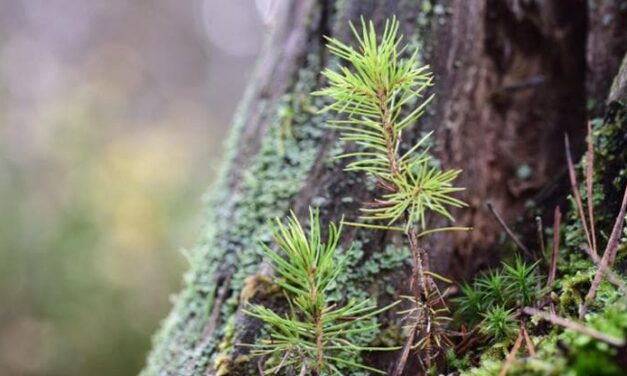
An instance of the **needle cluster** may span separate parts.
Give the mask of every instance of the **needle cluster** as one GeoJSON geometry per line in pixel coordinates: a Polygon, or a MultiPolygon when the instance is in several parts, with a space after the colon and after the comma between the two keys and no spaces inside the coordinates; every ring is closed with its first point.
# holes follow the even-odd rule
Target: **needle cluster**
{"type": "Polygon", "coordinates": [[[344,118],[331,121],[330,126],[341,131],[341,140],[354,142],[359,147],[357,151],[343,154],[338,157],[355,159],[346,166],[347,171],[365,172],[376,178],[386,192],[367,208],[363,208],[363,220],[386,221],[388,226],[398,222],[405,222],[405,230],[417,223],[425,229],[425,215],[429,210],[453,220],[447,207],[460,207],[466,204],[450,195],[464,188],[454,187],[452,183],[462,170],[440,170],[430,154],[427,145],[430,133],[409,148],[403,148],[403,131],[415,124],[433,98],[433,94],[425,98],[425,91],[433,84],[433,76],[428,67],[418,65],[417,50],[408,58],[400,58],[406,51],[406,46],[401,48],[402,36],[398,36],[399,22],[394,18],[385,23],[384,30],[379,42],[373,23],[362,20],[362,31],[358,32],[351,23],[351,27],[358,44],[357,49],[333,38],[327,38],[329,51],[341,59],[343,64],[336,70],[328,68],[321,73],[327,78],[329,86],[313,94],[330,98],[334,101],[324,110],[334,110],[344,118]]]}
{"type": "Polygon", "coordinates": [[[264,244],[265,256],[271,260],[276,276],[275,281],[285,292],[289,310],[283,315],[261,305],[250,305],[246,313],[264,321],[270,329],[270,338],[262,339],[260,343],[252,345],[254,355],[267,358],[265,374],[278,374],[281,370],[303,375],[341,375],[341,367],[359,368],[378,373],[385,373],[371,367],[352,361],[353,355],[362,351],[396,350],[392,348],[359,347],[350,341],[350,336],[358,333],[374,331],[378,328],[376,320],[369,320],[392,306],[379,309],[369,300],[350,300],[344,305],[332,304],[327,295],[338,276],[345,271],[346,258],[338,258],[335,253],[341,233],[341,225],[329,224],[325,242],[322,238],[318,211],[310,210],[310,228],[307,234],[294,214],[284,223],[277,219],[272,225],[272,231],[278,251],[264,244]]]}
{"type": "Polygon", "coordinates": [[[449,227],[427,229],[426,214],[435,213],[453,221],[449,209],[467,205],[452,195],[464,189],[452,184],[462,170],[442,170],[428,151],[429,133],[412,145],[404,143],[403,133],[417,122],[434,96],[426,96],[426,91],[433,83],[433,76],[428,67],[419,65],[417,51],[407,58],[403,58],[408,49],[402,43],[397,19],[393,18],[385,23],[383,33],[378,37],[373,23],[361,20],[361,33],[351,23],[351,28],[358,45],[354,48],[334,38],[327,38],[329,51],[341,60],[340,68],[322,71],[329,85],[314,94],[330,98],[333,102],[322,111],[335,111],[341,117],[330,122],[330,127],[340,130],[340,139],[356,144],[357,151],[343,153],[337,158],[350,158],[345,170],[365,173],[375,178],[383,191],[379,197],[362,209],[361,223],[348,223],[368,228],[403,231],[407,236],[414,261],[411,285],[413,286],[413,308],[407,311],[408,338],[395,373],[401,375],[410,350],[422,350],[425,370],[433,357],[432,345],[441,346],[447,320],[442,320],[444,312],[448,312],[443,299],[431,299],[440,292],[431,278],[427,252],[417,243],[420,237],[438,231],[469,230],[465,228],[449,227]],[[436,301],[441,303],[442,307],[433,306],[436,301]]]}

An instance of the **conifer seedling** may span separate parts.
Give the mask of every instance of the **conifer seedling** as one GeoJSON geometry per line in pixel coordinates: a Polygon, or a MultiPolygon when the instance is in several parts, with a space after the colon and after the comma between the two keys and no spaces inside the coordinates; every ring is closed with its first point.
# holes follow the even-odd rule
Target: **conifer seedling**
{"type": "Polygon", "coordinates": [[[385,22],[383,33],[378,37],[373,23],[361,19],[361,31],[350,25],[357,43],[357,49],[334,38],[327,38],[329,51],[340,59],[340,67],[327,69],[322,72],[329,86],[313,94],[330,98],[333,102],[322,111],[335,111],[339,117],[329,123],[332,128],[339,130],[341,139],[356,144],[356,151],[343,153],[338,158],[352,160],[345,166],[347,171],[362,172],[376,179],[383,193],[362,209],[361,221],[347,224],[375,229],[403,231],[408,239],[414,263],[411,285],[414,289],[412,316],[409,322],[414,323],[397,368],[397,374],[401,373],[410,349],[425,349],[425,368],[429,368],[432,343],[441,343],[439,335],[444,329],[434,327],[441,322],[441,315],[434,316],[434,312],[448,311],[443,299],[436,299],[445,307],[434,309],[431,305],[432,290],[438,291],[431,277],[440,277],[429,271],[428,254],[418,243],[420,237],[439,231],[468,230],[460,227],[428,228],[426,217],[431,212],[453,221],[450,209],[462,207],[466,204],[452,195],[464,189],[452,184],[462,170],[442,170],[429,152],[428,143],[431,132],[421,138],[411,146],[404,136],[423,114],[434,95],[426,96],[427,89],[433,85],[433,77],[428,66],[418,64],[418,50],[406,57],[407,47],[402,47],[398,21],[394,18],[385,22]]]}
{"type": "Polygon", "coordinates": [[[273,375],[287,370],[287,374],[312,375],[342,375],[341,368],[361,369],[376,373],[385,374],[381,371],[351,360],[362,351],[390,351],[398,348],[386,348],[364,347],[356,345],[350,340],[350,335],[377,330],[378,322],[369,320],[397,303],[380,309],[370,300],[351,300],[342,305],[330,302],[328,294],[338,276],[345,271],[346,258],[335,255],[343,226],[332,223],[328,226],[326,242],[323,240],[318,210],[310,209],[309,232],[305,232],[294,212],[285,225],[279,218],[272,225],[272,231],[278,250],[264,244],[264,254],[272,263],[276,276],[276,283],[284,290],[289,308],[287,313],[281,314],[260,305],[250,305],[246,313],[263,321],[270,330],[270,337],[261,339],[260,343],[251,345],[253,355],[267,358],[265,372],[273,375]]]}

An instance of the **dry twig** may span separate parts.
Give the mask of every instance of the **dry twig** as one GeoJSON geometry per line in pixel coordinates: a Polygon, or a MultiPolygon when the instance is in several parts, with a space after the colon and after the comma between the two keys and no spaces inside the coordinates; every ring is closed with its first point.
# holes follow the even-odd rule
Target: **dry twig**
{"type": "Polygon", "coordinates": [[[599,264],[597,271],[584,301],[580,308],[579,313],[580,318],[583,318],[586,312],[586,306],[595,298],[597,289],[611,266],[615,259],[622,230],[627,209],[627,187],[626,187],[620,209],[613,228],[604,253],[599,264]]]}
{"type": "Polygon", "coordinates": [[[559,251],[560,237],[561,212],[559,206],[556,206],[554,213],[553,239],[552,245],[551,258],[549,269],[549,272],[547,280],[547,287],[554,283],[556,278],[557,264],[557,256],[559,251]]]}
{"type": "MultiPolygon", "coordinates": [[[[624,296],[627,296],[627,285],[623,281],[621,277],[617,274],[610,268],[608,268],[607,273],[607,277],[609,282],[613,284],[620,289],[624,296]]],[[[584,250],[591,258],[597,267],[599,266],[600,260],[598,256],[593,256],[590,251],[586,246],[584,250]]]]}
{"type": "Polygon", "coordinates": [[[413,326],[409,334],[405,344],[398,362],[397,368],[395,369],[394,376],[398,376],[402,375],[406,363],[410,352],[412,348],[417,329],[417,326],[413,326]]]}
{"type": "Polygon", "coordinates": [[[565,328],[573,330],[590,337],[617,347],[621,347],[625,345],[624,339],[613,337],[596,330],[583,325],[550,313],[545,312],[531,307],[524,307],[523,312],[528,315],[540,317],[540,318],[553,324],[561,326],[565,328]]]}
{"type": "MultiPolygon", "coordinates": [[[[557,269],[557,258],[559,250],[560,239],[560,235],[561,213],[559,206],[556,206],[554,212],[553,239],[552,243],[551,258],[548,273],[547,283],[547,287],[551,286],[555,282],[557,269]]],[[[550,312],[554,314],[555,312],[555,306],[553,302],[549,299],[550,312]]]]}
{"type": "Polygon", "coordinates": [[[511,350],[508,355],[506,360],[500,372],[499,371],[499,376],[505,376],[507,373],[512,364],[515,359],[515,356],[519,349],[522,343],[523,338],[522,327],[519,332],[518,336],[511,350]]]}
{"type": "Polygon", "coordinates": [[[583,206],[582,199],[580,193],[578,189],[579,184],[578,183],[574,166],[571,155],[569,138],[565,134],[565,149],[571,187],[576,204],[578,212],[586,237],[587,242],[592,252],[596,254],[596,249],[593,249],[592,244],[591,236],[589,231],[583,206]]]}
{"type": "Polygon", "coordinates": [[[540,245],[540,250],[542,259],[545,260],[545,243],[543,231],[544,231],[542,219],[539,215],[536,218],[536,227],[538,239],[538,241],[540,245]]]}
{"type": "Polygon", "coordinates": [[[588,211],[590,225],[592,245],[593,254],[598,255],[595,230],[595,224],[592,199],[593,179],[594,155],[592,135],[591,122],[588,122],[587,152],[586,165],[587,165],[586,174],[586,179],[588,211]]]}
{"type": "Polygon", "coordinates": [[[486,205],[495,218],[504,230],[516,244],[528,257],[532,257],[531,253],[528,248],[524,245],[507,225],[502,218],[496,211],[492,203],[488,202],[486,205]]]}
{"type": "Polygon", "coordinates": [[[531,340],[527,330],[525,326],[521,324],[521,328],[525,339],[526,345],[529,351],[531,357],[534,358],[537,356],[533,342],[531,340]]]}

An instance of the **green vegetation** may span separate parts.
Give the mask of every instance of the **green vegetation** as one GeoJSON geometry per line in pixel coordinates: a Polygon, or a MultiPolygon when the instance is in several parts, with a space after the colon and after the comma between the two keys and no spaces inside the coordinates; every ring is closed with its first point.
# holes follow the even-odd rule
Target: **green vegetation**
{"type": "Polygon", "coordinates": [[[129,115],[129,104],[142,81],[120,82],[94,74],[41,107],[26,109],[27,113],[37,113],[41,134],[36,148],[6,144],[10,138],[0,138],[0,294],[0,374],[60,376],[130,374],[140,372],[150,345],[149,338],[170,306],[167,295],[178,288],[185,261],[179,250],[183,242],[194,242],[198,218],[196,197],[205,189],[206,177],[196,173],[196,168],[207,160],[206,143],[200,142],[192,127],[181,127],[169,106],[148,124],[129,115]]]}
{"type": "Polygon", "coordinates": [[[272,229],[273,236],[281,252],[280,254],[264,244],[265,255],[272,261],[274,269],[278,276],[275,280],[278,285],[285,290],[289,311],[283,315],[261,305],[251,305],[246,313],[263,321],[270,327],[270,338],[253,345],[252,355],[268,357],[266,373],[275,374],[284,369],[289,373],[310,374],[342,374],[339,367],[359,368],[383,374],[385,373],[350,360],[352,353],[377,350],[394,350],[394,348],[359,347],[350,340],[352,335],[375,330],[378,326],[377,322],[360,325],[395,304],[379,310],[368,298],[360,301],[352,300],[341,306],[331,301],[326,293],[333,288],[338,276],[345,271],[347,256],[338,259],[335,254],[342,228],[331,223],[328,228],[328,239],[322,243],[318,211],[310,210],[310,231],[306,234],[294,213],[285,226],[278,218],[272,229]]]}
{"type": "MultiPolygon", "coordinates": [[[[188,287],[176,297],[174,309],[153,340],[155,346],[148,359],[143,375],[158,375],[164,370],[174,373],[184,369],[191,374],[202,374],[210,363],[224,374],[238,374],[230,358],[234,351],[233,340],[228,340],[225,328],[226,322],[236,313],[247,278],[255,275],[264,251],[258,242],[271,239],[271,234],[266,224],[268,219],[279,216],[288,211],[291,198],[302,188],[308,173],[317,157],[317,146],[323,135],[323,118],[308,109],[321,104],[307,100],[307,94],[314,89],[319,68],[319,56],[312,52],[307,59],[307,69],[301,69],[291,98],[282,98],[278,109],[267,108],[263,103],[259,111],[269,118],[268,130],[261,143],[261,150],[247,168],[241,169],[242,181],[236,195],[229,189],[231,168],[236,162],[242,145],[236,136],[245,124],[245,114],[250,105],[250,95],[246,97],[236,117],[232,136],[227,147],[228,154],[213,195],[208,198],[209,212],[204,236],[194,253],[190,271],[185,275],[188,287]],[[202,334],[207,321],[218,310],[220,319],[216,325],[217,329],[204,340],[202,334]],[[288,111],[280,109],[291,105],[294,114],[291,120],[291,137],[280,138],[288,111]],[[226,291],[223,302],[215,301],[221,290],[226,291]],[[229,283],[223,284],[218,283],[225,276],[230,276],[229,283]],[[189,353],[190,359],[178,356],[183,352],[189,353]],[[211,358],[203,354],[215,352],[215,357],[211,358]]],[[[256,372],[255,368],[241,370],[241,375],[256,372]]],[[[239,368],[247,366],[240,363],[239,368]]]]}
{"type": "Polygon", "coordinates": [[[514,340],[517,332],[516,312],[522,308],[531,305],[545,292],[537,268],[538,262],[530,265],[523,261],[520,257],[516,257],[514,264],[503,263],[502,269],[489,272],[475,278],[472,285],[465,283],[461,286],[461,296],[455,299],[458,321],[473,325],[477,325],[482,333],[495,342],[514,340]]]}
{"type": "Polygon", "coordinates": [[[328,87],[314,93],[334,100],[323,111],[331,110],[345,117],[330,121],[330,127],[341,131],[340,139],[357,145],[357,151],[340,154],[337,158],[355,159],[345,167],[345,171],[362,172],[373,178],[385,193],[362,209],[361,223],[349,222],[349,224],[374,229],[403,231],[408,240],[414,263],[412,281],[414,295],[409,300],[413,306],[406,311],[406,330],[410,333],[396,372],[402,372],[410,350],[422,350],[426,354],[419,359],[429,368],[433,357],[432,346],[448,343],[448,337],[443,336],[448,310],[432,277],[437,276],[430,272],[427,253],[418,243],[418,239],[436,231],[469,230],[465,228],[448,227],[431,229],[426,226],[427,213],[436,213],[453,221],[450,208],[461,208],[466,204],[451,195],[464,189],[452,185],[461,170],[442,170],[430,153],[427,146],[430,133],[408,148],[404,143],[403,133],[421,117],[433,96],[424,97],[426,91],[432,84],[433,77],[427,66],[418,66],[417,49],[407,58],[402,58],[407,48],[401,46],[402,37],[398,35],[399,22],[394,18],[386,21],[382,35],[378,37],[373,23],[362,20],[360,33],[350,24],[358,45],[356,49],[334,38],[327,38],[329,51],[350,66],[339,66],[338,71],[328,68],[321,73],[328,79],[328,87]]]}
{"type": "MultiPolygon", "coordinates": [[[[377,348],[355,344],[351,339],[352,334],[381,333],[382,343],[399,346],[404,342],[394,374],[401,375],[413,350],[424,371],[432,373],[442,369],[474,375],[515,374],[620,374],[619,349],[623,345],[627,324],[625,320],[624,279],[610,268],[615,259],[626,255],[617,251],[625,231],[620,213],[611,235],[598,241],[607,244],[603,259],[598,251],[592,204],[601,200],[605,190],[626,185],[615,180],[604,186],[592,176],[593,144],[581,168],[586,172],[586,189],[579,191],[572,166],[574,216],[564,226],[557,220],[550,254],[534,259],[531,253],[517,254],[501,267],[481,274],[471,282],[464,282],[451,310],[434,280],[452,283],[430,271],[427,252],[418,245],[419,238],[437,231],[468,230],[456,227],[428,228],[425,219],[431,212],[452,220],[450,209],[464,207],[464,203],[451,195],[463,189],[452,185],[460,170],[443,170],[429,153],[429,133],[410,146],[403,139],[403,131],[419,119],[432,97],[422,97],[433,81],[427,67],[416,65],[416,53],[405,59],[396,19],[387,22],[379,39],[372,23],[362,22],[361,33],[350,25],[359,45],[356,49],[335,39],[328,39],[330,51],[348,65],[323,71],[329,86],[313,93],[333,100],[323,111],[333,110],[343,118],[330,120],[330,127],[339,130],[341,140],[356,145],[356,150],[337,152],[337,160],[352,159],[345,167],[345,171],[363,173],[376,180],[379,197],[362,209],[361,221],[344,223],[373,230],[393,230],[405,234],[413,261],[412,276],[413,296],[403,297],[408,308],[396,312],[403,317],[403,333],[385,337],[374,318],[389,307],[378,309],[369,299],[348,299],[335,289],[336,282],[346,278],[346,268],[352,255],[350,248],[342,257],[335,254],[342,229],[330,224],[326,243],[321,242],[321,230],[317,211],[310,214],[310,231],[308,237],[294,215],[285,226],[278,219],[271,232],[281,252],[264,245],[264,254],[272,263],[277,274],[273,281],[284,291],[287,308],[276,310],[253,304],[246,313],[265,322],[270,332],[252,346],[252,354],[263,358],[267,373],[340,374],[359,372],[381,372],[358,361],[360,352],[370,350],[389,350],[395,347],[377,348]],[[586,244],[578,255],[559,248],[562,233],[567,247],[586,244]],[[581,192],[585,194],[589,208],[583,208],[581,192]]],[[[604,215],[599,223],[609,223],[604,215]]]]}
{"type": "MultiPolygon", "coordinates": [[[[571,209],[566,223],[560,224],[558,220],[550,233],[556,233],[551,249],[556,257],[555,270],[549,263],[544,268],[542,259],[530,265],[516,255],[514,264],[503,263],[503,268],[476,277],[472,284],[466,283],[461,286],[461,296],[455,300],[458,326],[471,324],[484,338],[476,342],[470,351],[454,355],[470,361],[449,361],[449,367],[468,375],[494,375],[498,374],[519,375],[622,375],[625,364],[623,352],[627,332],[625,284],[627,279],[609,264],[604,273],[601,264],[603,255],[616,254],[616,262],[622,263],[626,255],[623,250],[625,239],[616,241],[625,230],[624,222],[627,180],[616,162],[624,160],[625,152],[619,149],[626,126],[624,104],[615,104],[606,120],[592,122],[596,126],[590,131],[588,152],[578,167],[586,182],[578,184],[576,170],[571,164],[571,177],[574,188],[570,203],[571,209]],[[608,165],[618,167],[619,177],[608,176],[608,165]],[[593,291],[594,279],[599,273],[603,273],[602,281],[593,291]],[[545,284],[545,277],[550,280],[551,274],[558,274],[553,283],[545,284]],[[614,207],[606,207],[601,203],[613,202],[614,207]],[[561,237],[565,239],[564,246],[559,247],[561,237]],[[524,339],[526,353],[521,350],[524,339]],[[605,245],[605,252],[597,251],[605,245]],[[623,210],[616,215],[618,207],[623,210]]],[[[551,255],[543,258],[549,260],[551,255]]]]}
{"type": "MultiPolygon", "coordinates": [[[[232,182],[225,174],[218,194],[211,198],[211,225],[195,259],[184,290],[162,332],[144,374],[172,373],[203,374],[209,370],[221,375],[278,374],[361,375],[384,372],[399,375],[405,372],[481,374],[589,374],[601,368],[608,374],[620,369],[619,352],[625,334],[624,303],[621,290],[603,279],[581,320],[578,316],[598,267],[585,253],[591,233],[596,233],[599,247],[607,244],[619,190],[624,186],[624,180],[605,181],[607,174],[599,171],[590,189],[581,185],[580,194],[595,203],[610,202],[613,208],[599,211],[595,231],[583,225],[575,198],[569,219],[544,232],[563,242],[543,255],[541,251],[503,256],[503,266],[480,272],[475,280],[463,282],[455,301],[456,285],[429,270],[429,252],[421,247],[418,239],[437,231],[467,230],[454,227],[428,228],[431,215],[447,220],[465,204],[454,196],[462,189],[453,185],[459,171],[443,169],[429,151],[430,135],[411,130],[433,98],[425,94],[434,81],[427,67],[420,66],[418,54],[402,47],[396,20],[390,20],[379,36],[371,23],[362,21],[361,30],[353,29],[357,48],[329,38],[332,67],[323,71],[328,87],[307,95],[318,87],[321,51],[310,51],[293,91],[276,102],[246,102],[259,105],[259,116],[268,121],[258,154],[240,156],[239,133],[234,131],[228,163],[243,163],[232,182]],[[341,224],[363,228],[355,232],[352,247],[342,248],[340,238],[342,225],[321,226],[317,211],[310,214],[307,232],[296,217],[264,226],[268,218],[283,217],[293,199],[302,189],[311,170],[322,166],[333,170],[340,165],[347,171],[343,178],[313,190],[312,204],[327,218],[341,207],[354,207],[362,197],[351,197],[348,188],[358,182],[375,198],[362,206],[362,217],[341,224]],[[338,158],[322,161],[318,144],[329,141],[329,128],[340,133],[341,141],[325,144],[325,153],[338,158]],[[396,365],[396,369],[376,370],[377,362],[396,365]],[[381,356],[369,351],[398,349],[402,351],[381,356]],[[395,307],[377,308],[400,298],[395,307]],[[375,230],[391,230],[385,237],[375,230]],[[548,262],[554,254],[557,267],[548,262]],[[237,190],[229,190],[234,180],[237,190]]],[[[611,153],[600,158],[620,165],[622,150],[615,133],[595,130],[595,140],[604,140],[611,153]]],[[[625,258],[624,246],[619,243],[616,262],[608,268],[611,278],[621,275],[613,266],[625,258]]],[[[522,177],[530,172],[521,167],[518,172],[522,177]]],[[[243,128],[244,115],[236,123],[243,128]]]]}

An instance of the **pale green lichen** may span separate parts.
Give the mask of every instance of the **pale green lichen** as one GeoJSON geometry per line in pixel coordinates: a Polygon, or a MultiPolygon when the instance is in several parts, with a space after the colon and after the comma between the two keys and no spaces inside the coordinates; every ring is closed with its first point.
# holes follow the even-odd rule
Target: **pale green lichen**
{"type": "MultiPolygon", "coordinates": [[[[209,363],[212,353],[215,360],[232,351],[227,347],[215,354],[216,346],[225,335],[225,326],[222,321],[216,324],[217,329],[209,339],[201,338],[206,324],[212,312],[218,287],[216,283],[230,275],[230,294],[219,308],[223,319],[231,317],[237,308],[241,289],[247,276],[256,274],[261,257],[259,241],[268,241],[270,236],[265,225],[268,218],[282,215],[288,211],[291,199],[301,189],[311,167],[317,159],[319,141],[324,134],[322,117],[312,113],[313,105],[293,98],[308,98],[308,93],[315,88],[317,73],[320,69],[318,56],[312,53],[308,57],[307,68],[302,69],[291,96],[283,97],[277,109],[263,108],[259,111],[272,111],[271,118],[259,152],[253,162],[242,175],[241,187],[234,192],[229,189],[225,171],[212,197],[207,198],[209,209],[203,239],[192,257],[190,270],[185,277],[186,286],[176,299],[174,308],[153,341],[155,345],[143,374],[150,375],[174,373],[194,375],[202,373],[209,363]],[[290,137],[284,137],[285,117],[290,114],[290,137]],[[285,111],[287,105],[293,110],[285,111]]],[[[242,119],[237,117],[232,135],[226,171],[231,171],[237,154],[237,139],[243,128],[242,119]]]]}

